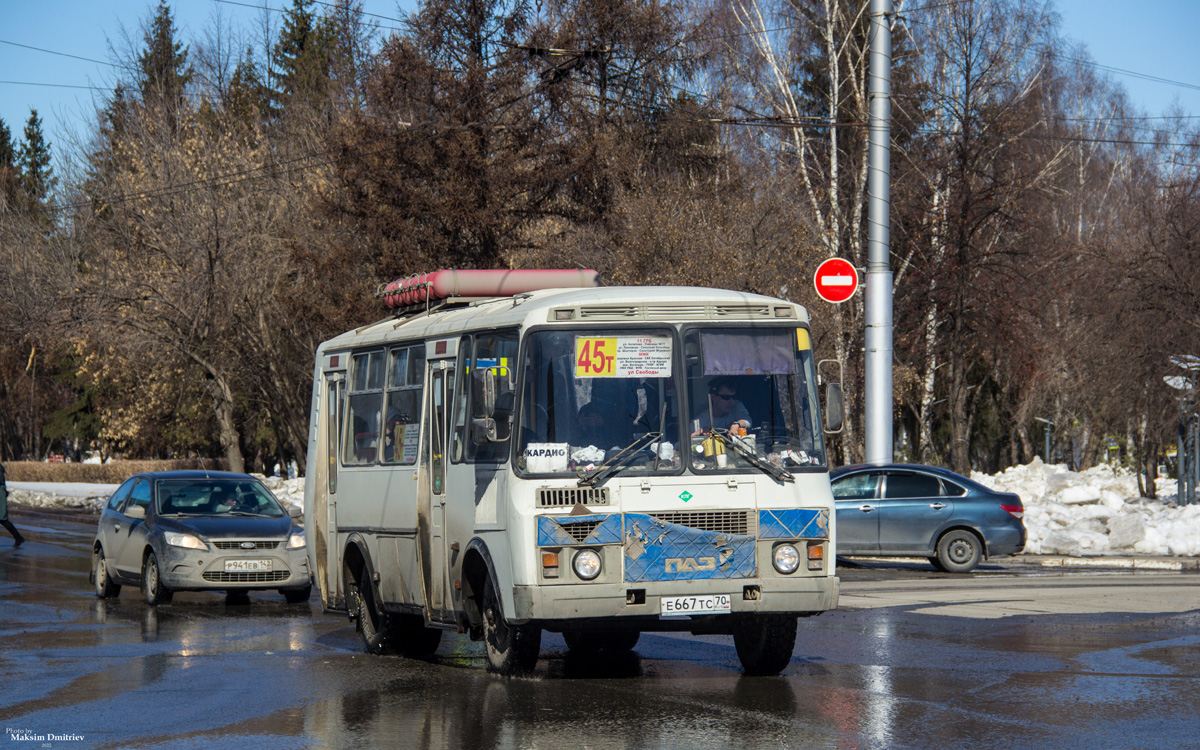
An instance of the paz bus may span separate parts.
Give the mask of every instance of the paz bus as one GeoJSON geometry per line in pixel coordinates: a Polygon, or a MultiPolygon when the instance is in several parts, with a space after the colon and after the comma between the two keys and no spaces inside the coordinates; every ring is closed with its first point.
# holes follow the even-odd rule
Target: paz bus
{"type": "Polygon", "coordinates": [[[823,434],[841,429],[842,397],[839,383],[826,383],[822,410],[806,310],[788,301],[747,293],[695,287],[601,287],[595,271],[473,271],[442,271],[399,280],[379,290],[392,314],[322,343],[316,354],[305,492],[310,561],[324,608],[349,614],[369,653],[433,654],[446,630],[484,641],[489,670],[503,674],[529,673],[537,661],[543,631],[561,633],[571,652],[632,650],[643,631],[731,634],[741,665],[750,674],[778,674],[791,659],[799,618],[835,608],[839,591],[834,562],[834,511],[823,434]]]}

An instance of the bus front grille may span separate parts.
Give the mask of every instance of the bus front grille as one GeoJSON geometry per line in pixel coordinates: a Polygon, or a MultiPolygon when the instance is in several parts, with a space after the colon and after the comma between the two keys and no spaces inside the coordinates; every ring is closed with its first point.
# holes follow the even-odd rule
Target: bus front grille
{"type": "Polygon", "coordinates": [[[606,506],[610,504],[608,488],[577,487],[571,488],[543,488],[538,489],[537,503],[540,508],[571,507],[577,505],[602,505],[606,506]]]}
{"type": "Polygon", "coordinates": [[[751,533],[750,511],[676,511],[674,512],[654,512],[647,514],[664,522],[708,532],[733,535],[747,535],[751,533]]]}

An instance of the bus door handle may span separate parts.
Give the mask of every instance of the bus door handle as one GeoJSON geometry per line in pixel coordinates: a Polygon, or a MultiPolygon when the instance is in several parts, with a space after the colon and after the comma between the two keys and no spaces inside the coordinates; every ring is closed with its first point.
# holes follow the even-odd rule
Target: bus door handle
{"type": "Polygon", "coordinates": [[[875,506],[868,504],[864,504],[859,507],[859,510],[865,513],[874,512],[877,508],[875,506]]]}
{"type": "Polygon", "coordinates": [[[936,510],[941,510],[947,507],[946,505],[940,502],[930,503],[929,507],[936,510]]]}

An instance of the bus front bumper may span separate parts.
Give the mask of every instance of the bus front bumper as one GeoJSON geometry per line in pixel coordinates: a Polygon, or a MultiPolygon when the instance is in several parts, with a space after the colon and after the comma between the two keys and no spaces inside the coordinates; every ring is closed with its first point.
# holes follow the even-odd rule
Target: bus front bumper
{"type": "Polygon", "coordinates": [[[836,608],[839,594],[839,579],[835,576],[757,579],[752,582],[731,579],[640,583],[602,583],[547,586],[518,586],[514,588],[514,621],[625,618],[661,618],[661,599],[671,597],[729,594],[731,614],[785,614],[810,615],[836,608]]]}

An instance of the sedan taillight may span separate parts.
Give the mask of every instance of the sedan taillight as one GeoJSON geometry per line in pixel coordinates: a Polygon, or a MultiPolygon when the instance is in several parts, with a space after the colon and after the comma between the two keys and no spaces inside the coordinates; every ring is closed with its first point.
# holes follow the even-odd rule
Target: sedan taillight
{"type": "Polygon", "coordinates": [[[1024,512],[1023,506],[1019,505],[1000,504],[1000,508],[1014,517],[1022,520],[1024,512]]]}

